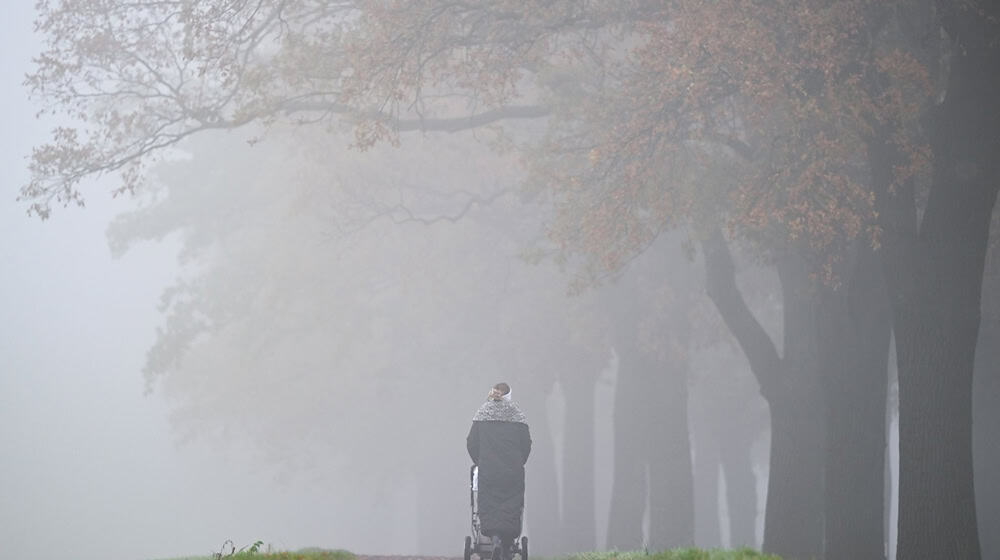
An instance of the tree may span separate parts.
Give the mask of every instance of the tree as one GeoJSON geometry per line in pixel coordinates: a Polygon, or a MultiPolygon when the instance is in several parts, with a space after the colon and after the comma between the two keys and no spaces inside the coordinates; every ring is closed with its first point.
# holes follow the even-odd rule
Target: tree
{"type": "MultiPolygon", "coordinates": [[[[705,193],[706,181],[687,181],[691,173],[677,172],[698,157],[718,159],[720,150],[703,149],[707,143],[753,157],[753,142],[741,137],[743,127],[730,124],[738,120],[753,123],[758,136],[785,138],[779,149],[767,151],[764,163],[735,192],[751,203],[735,208],[758,230],[773,216],[788,238],[805,238],[808,250],[836,259],[838,249],[862,232],[872,216],[870,194],[844,171],[842,162],[857,153],[859,134],[855,120],[842,126],[837,112],[851,96],[864,93],[855,80],[843,80],[856,52],[859,3],[840,3],[828,10],[740,7],[734,10],[711,3],[687,3],[654,8],[626,30],[638,46],[624,53],[600,40],[608,36],[593,32],[588,53],[601,52],[596,64],[585,56],[564,55],[590,72],[591,79],[575,80],[571,71],[550,79],[562,87],[576,87],[571,103],[556,108],[556,123],[543,150],[541,182],[546,182],[557,212],[550,236],[561,249],[588,256],[585,278],[616,268],[705,201],[728,197],[726,190],[705,193]],[[845,31],[834,49],[820,31],[831,26],[845,31]],[[616,56],[625,60],[627,71],[617,74],[601,63],[616,56]],[[791,123],[779,117],[784,111],[794,117],[791,123]],[[715,34],[702,31],[724,27],[715,34]],[[829,67],[842,69],[823,75],[829,67]]],[[[778,412],[776,420],[797,434],[775,464],[797,473],[793,477],[773,468],[774,480],[796,482],[792,490],[783,493],[774,483],[769,507],[782,507],[769,516],[765,548],[795,555],[818,555],[822,546],[822,429],[812,412],[822,406],[815,361],[815,342],[807,334],[814,319],[806,295],[809,274],[802,259],[790,258],[784,279],[789,295],[801,303],[788,326],[791,362],[782,380],[802,386],[780,398],[793,412],[778,412]],[[798,456],[814,457],[816,461],[788,460],[798,456]],[[789,499],[807,502],[787,508],[789,499]]],[[[531,12],[516,23],[490,20],[489,9],[482,9],[478,20],[463,11],[420,12],[425,3],[402,21],[428,21],[452,30],[475,21],[487,37],[494,29],[510,50],[492,49],[484,57],[489,79],[465,85],[467,90],[502,99],[508,94],[510,68],[527,68],[540,74],[544,85],[547,69],[529,51],[518,51],[517,34],[504,34],[509,26],[530,25],[538,14],[531,12]],[[495,52],[511,55],[504,66],[496,68],[495,52]]],[[[419,105],[422,91],[405,85],[434,81],[434,63],[449,65],[446,76],[469,70],[462,62],[476,56],[449,58],[430,40],[418,39],[416,51],[429,53],[429,64],[399,65],[403,78],[378,81],[358,94],[377,100],[403,97],[419,105]]],[[[372,35],[394,40],[367,46],[366,52],[390,52],[395,44],[411,45],[407,26],[393,27],[399,19],[375,20],[372,35]]],[[[825,276],[831,276],[832,263],[825,263],[825,276]]]]}
{"type": "Polygon", "coordinates": [[[690,310],[699,293],[690,267],[670,266],[685,259],[676,238],[659,240],[654,249],[633,260],[612,285],[600,288],[600,297],[611,326],[612,339],[617,361],[614,420],[615,464],[608,528],[608,547],[624,550],[644,546],[654,550],[691,546],[694,541],[694,487],[688,419],[688,401],[687,378],[690,348],[690,310]],[[644,535],[644,519],[648,519],[648,534],[644,535]]]}
{"type": "MultiPolygon", "coordinates": [[[[519,260],[520,236],[532,236],[535,226],[531,215],[506,198],[472,210],[464,220],[450,222],[482,188],[484,198],[517,173],[507,160],[466,139],[453,138],[452,158],[435,157],[444,169],[433,177],[419,174],[441,139],[427,142],[428,153],[381,148],[359,156],[341,148],[341,140],[305,130],[274,130],[268,145],[248,147],[241,133],[186,143],[193,157],[161,166],[146,207],[119,219],[109,233],[116,251],[125,251],[133,240],[181,234],[185,275],[164,295],[165,325],[148,357],[147,374],[176,403],[175,424],[184,435],[224,439],[250,438],[264,449],[265,459],[293,472],[317,463],[375,494],[378,487],[395,494],[419,483],[422,506],[432,519],[467,511],[466,495],[461,492],[467,461],[461,443],[482,390],[501,378],[513,382],[538,440],[548,432],[541,402],[555,379],[557,355],[600,348],[600,332],[586,314],[587,297],[567,298],[560,274],[550,266],[527,266],[519,260]],[[438,180],[463,187],[450,193],[422,183],[438,180]],[[441,400],[456,392],[470,396],[465,406],[441,400]],[[400,473],[399,456],[413,458],[400,473]]],[[[557,542],[546,543],[544,496],[557,489],[552,455],[546,467],[544,446],[529,464],[532,542],[558,552],[557,542]]],[[[421,524],[420,550],[431,555],[455,550],[464,535],[462,524],[421,524]]],[[[555,538],[560,523],[557,514],[550,533],[555,538]]]]}
{"type": "Polygon", "coordinates": [[[756,534],[758,510],[756,467],[766,465],[766,460],[758,461],[754,448],[768,432],[769,421],[766,404],[761,397],[756,381],[747,367],[735,341],[719,341],[704,348],[693,357],[692,372],[691,403],[696,509],[696,544],[703,548],[716,548],[724,545],[719,504],[724,502],[729,522],[729,546],[758,548],[759,544],[756,534]],[[725,495],[719,495],[719,478],[725,479],[725,495]]]}
{"type": "Polygon", "coordinates": [[[919,558],[954,557],[980,558],[973,480],[971,427],[973,365],[979,328],[983,275],[991,215],[997,195],[996,137],[998,49],[997,6],[993,3],[935,2],[938,18],[951,46],[943,97],[928,111],[926,132],[933,164],[925,199],[913,177],[898,170],[907,168],[898,137],[906,135],[904,119],[889,119],[876,129],[869,146],[880,218],[886,233],[883,256],[892,305],[899,371],[900,435],[899,556],[919,558]],[[932,502],[935,514],[926,512],[932,502]]]}
{"type": "MultiPolygon", "coordinates": [[[[969,398],[986,235],[996,192],[993,127],[996,56],[994,7],[989,3],[938,1],[938,20],[956,46],[944,98],[926,130],[935,174],[919,228],[912,182],[923,153],[905,129],[925,107],[925,93],[928,69],[909,51],[878,49],[879,38],[905,3],[849,0],[834,2],[684,2],[607,4],[569,1],[528,5],[475,1],[458,5],[427,1],[377,3],[247,2],[186,5],[139,3],[78,9],[46,6],[40,26],[53,40],[29,82],[38,94],[92,123],[89,137],[65,128],[33,157],[33,181],[21,192],[44,217],[54,201],[78,201],[75,186],[84,175],[127,168],[124,187],[135,186],[144,158],[198,131],[290,117],[325,122],[342,113],[354,120],[357,145],[398,140],[400,131],[469,128],[511,117],[545,117],[548,130],[533,182],[556,210],[549,233],[557,254],[565,263],[580,257],[584,282],[621,266],[664,231],[694,221],[722,225],[766,248],[784,269],[788,336],[801,337],[802,348],[782,347],[801,375],[787,376],[811,405],[822,405],[809,336],[813,303],[801,297],[812,275],[835,285],[859,238],[884,247],[887,289],[893,308],[899,366],[903,463],[901,550],[910,555],[977,557],[971,475],[969,398]],[[741,182],[693,179],[691,173],[735,160],[741,159],[741,182]],[[947,503],[952,524],[937,524],[927,501],[947,503]],[[952,363],[957,373],[945,404],[936,399],[952,363]],[[860,169],[869,169],[872,181],[858,180],[860,169]]],[[[818,556],[822,533],[812,526],[790,535],[765,537],[765,548],[818,556]]],[[[796,445],[812,445],[820,431],[791,420],[807,406],[791,401],[799,412],[774,421],[802,431],[796,445]]],[[[802,520],[768,517],[769,532],[802,520]]],[[[823,466],[815,464],[803,487],[814,487],[823,466]]],[[[808,511],[824,510],[821,498],[809,497],[808,511]]]]}

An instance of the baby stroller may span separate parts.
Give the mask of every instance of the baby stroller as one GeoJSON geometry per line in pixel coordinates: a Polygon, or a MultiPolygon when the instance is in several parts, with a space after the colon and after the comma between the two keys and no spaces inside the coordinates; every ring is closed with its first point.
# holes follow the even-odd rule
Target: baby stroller
{"type": "MultiPolygon", "coordinates": [[[[492,537],[482,534],[478,508],[478,468],[475,464],[471,466],[470,473],[470,496],[472,536],[465,536],[464,560],[470,560],[473,554],[477,555],[480,560],[504,560],[504,556],[500,546],[495,544],[492,537]]],[[[528,540],[526,536],[513,539],[507,558],[511,558],[515,555],[519,555],[521,560],[528,560],[528,540]]]]}

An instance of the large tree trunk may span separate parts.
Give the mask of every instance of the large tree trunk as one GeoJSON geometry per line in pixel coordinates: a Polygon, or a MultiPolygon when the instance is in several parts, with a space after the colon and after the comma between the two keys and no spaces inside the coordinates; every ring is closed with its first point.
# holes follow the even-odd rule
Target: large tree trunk
{"type": "Polygon", "coordinates": [[[994,203],[995,192],[974,202],[959,200],[972,193],[954,188],[948,211],[929,203],[920,237],[900,244],[887,259],[893,303],[899,382],[899,508],[897,556],[906,559],[963,558],[977,560],[980,556],[973,486],[972,447],[972,372],[979,325],[979,304],[987,220],[976,214],[987,213],[994,203]]]}
{"type": "Polygon", "coordinates": [[[621,344],[615,347],[618,354],[618,368],[615,395],[614,426],[614,470],[607,542],[608,549],[627,550],[637,550],[643,546],[643,521],[646,504],[646,468],[642,448],[650,444],[652,437],[651,431],[643,423],[641,407],[637,403],[644,403],[641,364],[632,345],[621,344]],[[644,433],[649,439],[641,439],[644,433]]]}
{"type": "Polygon", "coordinates": [[[827,558],[885,558],[884,547],[885,425],[890,329],[889,309],[878,260],[865,243],[861,243],[856,256],[851,276],[845,279],[846,290],[824,290],[822,311],[818,323],[827,411],[825,553],[827,558]]]}
{"type": "Polygon", "coordinates": [[[763,549],[790,558],[822,558],[824,530],[824,431],[825,407],[819,375],[816,317],[818,302],[804,261],[795,255],[779,259],[777,268],[782,287],[784,320],[782,372],[784,377],[781,386],[765,392],[771,406],[772,442],[766,522],[763,549]]]}
{"type": "Polygon", "coordinates": [[[563,480],[562,489],[563,512],[560,533],[560,549],[563,554],[594,550],[596,545],[595,481],[594,474],[594,443],[595,433],[594,410],[596,372],[586,370],[594,368],[593,364],[580,364],[578,370],[563,383],[563,391],[566,397],[566,415],[562,465],[563,480]]]}
{"type": "Polygon", "coordinates": [[[771,453],[763,550],[791,559],[822,558],[823,532],[823,506],[822,493],[823,443],[821,430],[814,418],[817,414],[818,396],[787,400],[771,408],[772,427],[771,432],[771,453]]]}
{"type": "MultiPolygon", "coordinates": [[[[882,198],[880,215],[886,228],[886,276],[890,290],[894,318],[899,372],[900,426],[900,460],[898,557],[909,559],[959,558],[976,560],[980,558],[973,478],[972,445],[972,386],[974,359],[980,323],[980,298],[991,211],[996,200],[998,169],[995,155],[1000,152],[997,133],[1000,116],[1000,61],[995,44],[998,30],[990,19],[1000,14],[997,3],[980,3],[984,13],[959,8],[956,2],[937,2],[941,21],[954,43],[945,101],[932,112],[929,129],[934,168],[929,198],[918,229],[911,189],[903,189],[895,196],[889,196],[887,186],[875,191],[882,198]]],[[[878,165],[890,165],[897,160],[889,156],[886,163],[872,159],[873,173],[878,165]]],[[[892,148],[873,141],[874,149],[891,153],[892,148]]]]}
{"type": "Polygon", "coordinates": [[[653,551],[694,546],[694,509],[693,480],[687,406],[688,400],[686,366],[682,358],[678,355],[667,365],[649,363],[652,375],[647,389],[645,406],[649,413],[648,430],[652,435],[647,450],[646,460],[649,470],[649,549],[653,551]]]}
{"type": "Polygon", "coordinates": [[[815,299],[811,294],[804,263],[797,259],[781,259],[778,268],[784,303],[784,358],[779,358],[773,342],[750,311],[735,283],[735,272],[728,246],[717,230],[703,245],[705,252],[707,291],[727,326],[739,343],[771,409],[771,450],[763,550],[792,558],[821,558],[823,545],[823,418],[823,401],[817,375],[814,307],[815,299]]]}
{"type": "MultiPolygon", "coordinates": [[[[961,558],[976,559],[980,558],[973,488],[971,425],[972,358],[975,348],[977,321],[955,317],[945,318],[933,308],[937,303],[932,292],[925,291],[926,303],[912,303],[897,311],[897,341],[900,369],[900,458],[898,555],[902,558],[961,558]]],[[[950,299],[958,307],[956,315],[969,313],[968,306],[950,299]]]]}

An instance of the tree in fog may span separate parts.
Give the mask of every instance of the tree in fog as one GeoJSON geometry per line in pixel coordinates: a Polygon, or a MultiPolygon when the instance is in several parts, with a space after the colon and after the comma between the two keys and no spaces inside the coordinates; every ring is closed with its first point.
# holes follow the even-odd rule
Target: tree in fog
{"type": "MultiPolygon", "coordinates": [[[[510,379],[531,413],[536,439],[544,441],[548,432],[543,403],[556,378],[587,387],[573,373],[579,362],[599,370],[603,335],[586,297],[566,298],[562,277],[549,266],[528,266],[518,255],[537,227],[530,209],[497,196],[517,171],[506,158],[493,156],[485,146],[457,141],[448,157],[434,156],[438,165],[455,158],[446,171],[424,176],[421,172],[441,141],[426,143],[431,152],[380,150],[354,155],[319,131],[281,130],[266,145],[248,148],[242,134],[185,143],[193,157],[160,165],[143,208],[118,220],[110,230],[114,248],[122,252],[132,240],[182,233],[187,274],[163,295],[166,323],[147,361],[147,376],[178,403],[174,422],[185,434],[246,436],[262,444],[270,461],[291,468],[333,458],[332,471],[349,474],[374,493],[404,490],[416,475],[419,506],[424,511],[448,510],[455,519],[463,508],[461,445],[470,411],[450,400],[460,393],[477,397],[492,378],[510,379]],[[399,474],[399,456],[409,457],[406,477],[399,474]],[[406,415],[418,401],[420,414],[406,415]]],[[[557,499],[551,443],[531,463],[539,480],[529,489],[532,506],[531,528],[540,550],[556,550],[560,527],[555,500],[548,508],[547,495],[557,499]]],[[[578,475],[585,470],[570,468],[594,455],[592,431],[575,434],[593,415],[570,402],[563,471],[578,475]]],[[[464,524],[442,523],[438,514],[419,526],[420,550],[439,555],[460,543],[464,524]]],[[[589,518],[594,519],[592,471],[589,478],[563,480],[563,498],[570,526],[589,511],[573,501],[590,499],[589,518]]]]}
{"type": "MultiPolygon", "coordinates": [[[[335,101],[337,95],[302,95],[294,89],[312,81],[315,86],[327,70],[310,63],[309,77],[293,75],[301,69],[302,56],[331,65],[326,78],[338,81],[342,67],[337,66],[341,56],[331,52],[319,57],[314,49],[337,45],[336,35],[345,30],[342,6],[314,5],[289,6],[279,19],[274,11],[257,11],[238,5],[228,12],[200,6],[176,12],[169,6],[151,4],[144,7],[109,7],[106,13],[53,10],[44,28],[69,40],[80,18],[108,16],[95,26],[96,36],[86,32],[74,38],[93,46],[109,48],[108,54],[123,54],[119,61],[88,67],[86,80],[95,90],[79,98],[92,109],[114,100],[116,108],[97,121],[110,132],[81,142],[74,136],[58,134],[68,145],[46,147],[38,151],[37,179],[24,193],[36,201],[32,209],[45,217],[52,202],[80,200],[74,187],[83,167],[106,170],[125,169],[125,189],[134,189],[141,177],[141,166],[159,149],[205,129],[233,127],[276,112],[305,111],[320,115],[344,112],[349,109],[335,101]],[[288,48],[277,55],[267,49],[255,50],[274,29],[288,48]],[[130,86],[114,89],[115,83],[143,82],[139,92],[130,86]],[[222,79],[198,84],[190,80],[206,75],[222,79]],[[236,43],[226,41],[228,31],[240,37],[236,43]],[[227,47],[218,50],[213,42],[222,38],[227,47]],[[305,21],[311,22],[300,28],[288,24],[305,21]],[[150,36],[164,41],[146,42],[150,36]],[[107,74],[92,78],[103,69],[107,74]],[[139,18],[125,18],[127,12],[139,18]]],[[[448,129],[469,126],[500,117],[544,115],[547,110],[516,110],[487,113],[480,119],[447,122],[415,120],[411,127],[448,129]]],[[[58,90],[66,74],[58,62],[37,74],[35,83],[43,95],[58,90]]],[[[350,112],[365,118],[371,114],[363,106],[350,112]]],[[[359,142],[368,145],[372,136],[359,133],[359,142]]],[[[67,54],[58,43],[49,62],[56,62],[56,51],[67,54]]]]}
{"type": "Polygon", "coordinates": [[[699,279],[676,236],[665,236],[656,242],[655,247],[632,260],[623,270],[615,283],[601,289],[601,299],[611,322],[618,377],[615,389],[614,429],[615,452],[613,484],[608,527],[608,548],[635,549],[645,545],[655,550],[694,544],[695,503],[688,410],[688,379],[692,350],[692,314],[702,296],[699,279]],[[643,513],[648,514],[648,538],[643,542],[643,513]]]}
{"type": "Polygon", "coordinates": [[[925,199],[912,180],[895,186],[892,179],[902,157],[892,138],[900,133],[898,123],[890,121],[877,128],[869,144],[880,217],[886,233],[883,256],[892,306],[899,370],[900,485],[899,490],[899,557],[979,557],[972,457],[972,381],[980,318],[983,274],[991,214],[997,197],[996,133],[1000,111],[996,94],[1000,77],[997,18],[1000,14],[995,3],[980,3],[972,9],[963,3],[936,2],[939,20],[948,40],[947,75],[941,98],[927,113],[927,130],[933,168],[925,199]]]}
{"type": "MultiPolygon", "coordinates": [[[[709,547],[721,544],[723,528],[718,510],[720,502],[725,504],[729,522],[728,532],[731,546],[756,546],[757,494],[756,469],[764,470],[767,463],[766,440],[769,424],[768,408],[760,393],[759,384],[747,365],[738,343],[724,325],[712,303],[705,298],[694,315],[694,363],[691,369],[691,415],[696,492],[706,496],[697,503],[699,545],[709,547]],[[719,496],[720,477],[725,480],[725,495],[719,496]],[[762,447],[765,451],[762,460],[759,456],[762,447]]],[[[737,282],[748,305],[768,333],[780,333],[782,312],[781,295],[774,268],[747,258],[736,263],[737,282]]]]}
{"type": "Polygon", "coordinates": [[[486,125],[504,118],[548,117],[549,135],[541,144],[533,186],[555,209],[549,235],[559,257],[577,266],[583,284],[620,267],[665,230],[687,225],[723,259],[706,267],[727,277],[709,282],[724,317],[743,348],[771,406],[773,435],[764,548],[796,556],[820,556],[825,538],[831,556],[861,545],[865,557],[881,555],[881,525],[869,487],[880,485],[879,443],[852,434],[879,433],[877,409],[886,323],[866,297],[890,302],[897,344],[900,392],[900,554],[906,558],[980,557],[972,482],[971,387],[989,223],[996,196],[997,35],[995,5],[981,2],[922,2],[915,5],[936,10],[931,25],[913,30],[901,9],[914,4],[858,0],[823,3],[720,4],[713,2],[641,3],[447,4],[428,2],[125,4],[84,9],[68,5],[45,10],[40,26],[51,42],[29,82],[41,97],[89,122],[83,130],[61,129],[33,154],[33,178],[22,194],[43,217],[55,202],[79,201],[76,185],[88,174],[122,170],[125,190],[139,184],[143,165],[161,149],[199,131],[286,119],[330,123],[348,114],[360,146],[398,140],[405,130],[452,130],[486,125]],[[721,238],[711,226],[724,226],[762,248],[782,275],[785,315],[781,356],[732,288],[721,238]],[[937,104],[932,104],[935,64],[908,47],[894,48],[883,39],[895,27],[918,37],[948,37],[937,104]],[[835,445],[863,446],[864,466],[836,463],[835,445]],[[867,473],[850,500],[828,500],[851,493],[844,480],[867,473]],[[847,289],[816,295],[814,278],[847,289]],[[880,295],[878,268],[885,270],[885,295],[880,295]],[[920,185],[929,161],[934,163],[924,190],[920,185]],[[859,378],[877,391],[855,390],[859,378]],[[853,372],[867,377],[834,380],[853,372]],[[723,167],[737,172],[705,173],[723,167]]]}
{"type": "MultiPolygon", "coordinates": [[[[771,492],[765,548],[797,555],[819,555],[827,531],[834,556],[859,545],[870,554],[882,554],[880,492],[857,490],[852,501],[822,499],[825,466],[815,460],[795,461],[788,479],[775,470],[792,457],[818,457],[837,468],[838,446],[864,443],[866,458],[861,467],[828,479],[832,497],[852,489],[850,474],[867,472],[866,490],[881,488],[881,443],[863,436],[882,433],[887,335],[879,266],[865,245],[880,246],[890,274],[887,285],[898,336],[932,336],[914,323],[919,308],[956,308],[938,305],[941,278],[932,254],[911,254],[928,266],[909,271],[897,244],[906,222],[876,207],[903,205],[925,159],[919,145],[899,128],[915,122],[930,98],[926,69],[913,54],[902,49],[882,49],[876,39],[886,25],[899,25],[896,4],[841,1],[829,7],[756,6],[744,12],[733,6],[678,4],[642,22],[655,30],[636,52],[641,66],[620,95],[596,96],[597,139],[578,128],[554,141],[565,157],[576,153],[589,159],[591,166],[566,164],[555,204],[569,216],[562,242],[576,242],[601,265],[613,267],[659,232],[666,218],[690,202],[675,190],[662,188],[663,168],[676,165],[683,147],[699,141],[720,144],[763,164],[736,188],[737,223],[757,230],[772,223],[805,253],[782,258],[787,311],[785,355],[780,364],[767,343],[762,348],[758,371],[788,371],[777,384],[762,382],[762,389],[784,404],[772,405],[772,420],[797,435],[772,441],[813,448],[802,456],[773,449],[771,481],[794,485],[771,492]],[[855,289],[813,302],[807,279],[817,274],[832,283],[849,279],[855,289]],[[812,420],[831,387],[840,390],[845,402],[830,402],[830,424],[812,420]],[[754,154],[754,142],[739,143],[739,131],[751,128],[772,142],[765,154],[754,154]],[[876,391],[859,390],[828,376],[859,371],[876,391]],[[725,102],[732,99],[749,104],[736,114],[742,125],[726,122],[725,102]],[[784,493],[809,502],[782,511],[784,493]],[[821,362],[844,355],[862,360],[862,364],[821,362]],[[861,398],[866,400],[864,415],[851,410],[861,398]],[[817,344],[831,342],[845,346],[822,349],[817,344]],[[825,428],[839,432],[824,443],[825,428]],[[855,517],[856,502],[870,505],[855,517]],[[899,158],[877,152],[884,145],[899,158]],[[855,178],[867,168],[870,179],[855,178]],[[730,32],[705,33],[723,26],[730,32]],[[900,131],[886,137],[885,128],[900,131]]],[[[916,477],[901,485],[900,550],[909,556],[979,556],[971,480],[969,397],[933,401],[946,372],[956,366],[968,382],[978,320],[982,251],[947,286],[970,300],[961,303],[957,327],[918,344],[899,343],[901,403],[910,402],[901,406],[903,478],[916,477]],[[922,435],[942,428],[936,469],[915,462],[927,453],[922,435]],[[941,525],[929,512],[928,496],[950,508],[952,523],[941,525]]],[[[941,200],[948,235],[983,248],[996,189],[984,182],[968,184],[968,195],[931,197],[923,224],[937,228],[935,201],[941,200]],[[946,218],[957,207],[977,218],[962,224],[946,218]]],[[[453,60],[399,39],[418,36],[388,17],[371,36],[392,38],[420,64],[398,66],[402,79],[380,76],[368,92],[375,100],[420,99],[421,90],[404,87],[435,75],[432,62],[453,60]]],[[[477,90],[501,98],[509,92],[510,67],[539,71],[534,53],[510,34],[510,21],[497,17],[483,58],[469,57],[493,79],[477,90]],[[508,73],[493,67],[498,52],[509,55],[508,73]],[[507,49],[496,49],[498,36],[507,49]]],[[[970,95],[965,111],[992,114],[989,82],[961,82],[994,68],[995,44],[971,41],[963,50],[966,75],[953,66],[945,90],[970,95]]],[[[939,19],[952,38],[995,36],[991,16],[939,2],[939,19]]],[[[994,123],[983,118],[966,128],[927,129],[937,173],[951,164],[937,156],[954,133],[978,144],[970,153],[994,147],[986,132],[994,123]]],[[[471,29],[488,19],[444,11],[423,13],[438,26],[471,29]]],[[[984,159],[974,166],[978,177],[993,177],[984,159]]],[[[377,125],[364,131],[377,136],[386,129],[377,125]]],[[[960,255],[959,243],[947,255],[960,255]]]]}

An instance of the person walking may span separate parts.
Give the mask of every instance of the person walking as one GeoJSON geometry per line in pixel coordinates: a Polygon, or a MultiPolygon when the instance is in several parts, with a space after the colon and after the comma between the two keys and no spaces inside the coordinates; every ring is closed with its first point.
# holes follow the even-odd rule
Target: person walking
{"type": "Polygon", "coordinates": [[[510,560],[516,540],[521,533],[525,486],[525,465],[531,450],[530,432],[526,418],[515,402],[511,401],[511,387],[506,383],[497,383],[490,391],[485,402],[475,414],[467,439],[467,448],[472,461],[478,468],[478,508],[482,534],[491,537],[493,542],[493,560],[510,560]]]}

